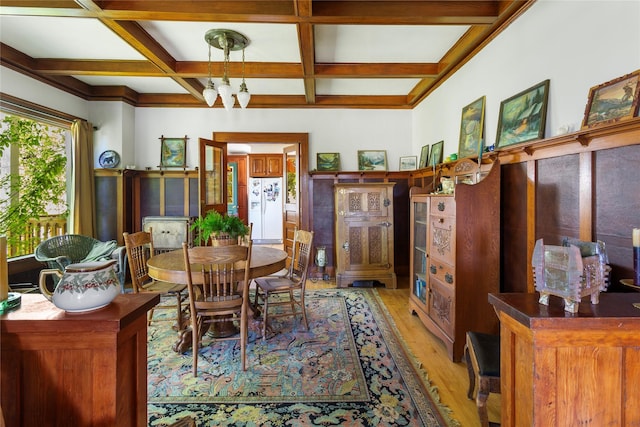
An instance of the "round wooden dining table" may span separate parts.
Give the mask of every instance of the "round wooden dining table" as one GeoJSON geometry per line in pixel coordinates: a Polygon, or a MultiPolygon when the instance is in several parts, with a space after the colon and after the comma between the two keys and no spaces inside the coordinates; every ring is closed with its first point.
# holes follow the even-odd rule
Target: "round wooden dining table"
{"type": "MultiPolygon", "coordinates": [[[[147,262],[149,276],[154,279],[160,281],[182,284],[187,284],[187,278],[184,265],[183,250],[179,249],[150,257],[147,262]]],[[[252,250],[249,277],[254,278],[265,276],[278,272],[286,267],[286,263],[287,255],[285,251],[270,247],[253,245],[252,250]]]]}
{"type": "MultiPolygon", "coordinates": [[[[187,284],[187,275],[185,270],[183,250],[180,249],[151,256],[147,262],[149,276],[155,280],[180,284],[187,284]]],[[[249,276],[252,279],[269,275],[286,268],[287,253],[285,251],[269,247],[253,245],[252,249],[249,276]]],[[[183,353],[191,347],[192,332],[188,328],[179,332],[178,341],[173,345],[173,350],[179,353],[183,353]]],[[[232,321],[214,324],[218,327],[211,332],[214,336],[223,337],[237,333],[237,329],[232,321]]]]}

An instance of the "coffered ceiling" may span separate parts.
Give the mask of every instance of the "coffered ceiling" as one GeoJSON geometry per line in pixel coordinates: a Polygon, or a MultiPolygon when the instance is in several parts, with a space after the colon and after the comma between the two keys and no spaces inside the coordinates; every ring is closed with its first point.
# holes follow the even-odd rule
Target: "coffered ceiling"
{"type": "MultiPolygon", "coordinates": [[[[205,32],[214,28],[232,29],[243,34],[251,41],[245,51],[245,79],[252,97],[248,108],[412,108],[481,49],[513,20],[522,14],[535,0],[440,1],[432,0],[277,0],[193,1],[126,0],[2,0],[0,7],[0,56],[1,64],[88,100],[122,100],[135,106],[180,107],[207,107],[202,96],[208,73],[208,46],[204,39],[205,32]]],[[[229,76],[236,93],[242,80],[242,51],[231,51],[229,76]]],[[[214,83],[219,85],[223,71],[223,52],[213,48],[211,70],[214,83]]],[[[214,107],[222,107],[219,98],[214,107]]]]}

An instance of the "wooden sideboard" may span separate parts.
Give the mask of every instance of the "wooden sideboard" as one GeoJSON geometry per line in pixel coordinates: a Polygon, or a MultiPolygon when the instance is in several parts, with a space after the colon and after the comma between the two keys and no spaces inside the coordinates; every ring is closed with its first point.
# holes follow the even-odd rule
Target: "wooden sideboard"
{"type": "Polygon", "coordinates": [[[501,425],[505,427],[518,426],[640,426],[640,406],[637,401],[640,396],[640,309],[633,304],[640,304],[640,293],[604,293],[600,295],[600,303],[592,306],[585,297],[576,314],[565,312],[561,298],[551,296],[549,306],[538,304],[538,293],[489,294],[489,300],[500,317],[501,331],[501,425]]]}
{"type": "Polygon", "coordinates": [[[2,344],[0,354],[0,402],[7,426],[36,426],[59,425],[94,426],[147,426],[147,311],[159,302],[159,294],[120,294],[107,307],[90,312],[71,314],[57,308],[40,294],[23,294],[21,308],[0,316],[2,344]]]}

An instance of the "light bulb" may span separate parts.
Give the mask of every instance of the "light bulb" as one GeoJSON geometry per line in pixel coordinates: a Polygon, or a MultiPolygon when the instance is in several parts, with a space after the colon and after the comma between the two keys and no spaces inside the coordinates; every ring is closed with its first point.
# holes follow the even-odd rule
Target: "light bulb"
{"type": "Polygon", "coordinates": [[[213,83],[209,78],[207,85],[203,91],[203,96],[206,102],[209,107],[213,106],[217,98],[217,92],[213,83]]]}

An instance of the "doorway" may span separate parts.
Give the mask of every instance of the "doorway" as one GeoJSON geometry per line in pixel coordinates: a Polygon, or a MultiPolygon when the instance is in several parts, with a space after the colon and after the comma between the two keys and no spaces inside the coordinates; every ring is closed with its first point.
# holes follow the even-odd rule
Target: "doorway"
{"type": "MultiPolygon", "coordinates": [[[[293,244],[293,232],[294,228],[309,230],[309,207],[308,180],[308,133],[291,133],[231,132],[213,132],[213,141],[231,144],[284,144],[291,147],[287,153],[297,150],[298,162],[297,174],[299,178],[297,191],[298,196],[296,205],[288,204],[283,213],[283,224],[284,230],[283,243],[285,251],[290,252],[293,244]]],[[[237,172],[242,173],[240,165],[237,172]]],[[[238,195],[243,194],[238,188],[238,195]]],[[[284,157],[284,149],[282,152],[284,157]]]]}

